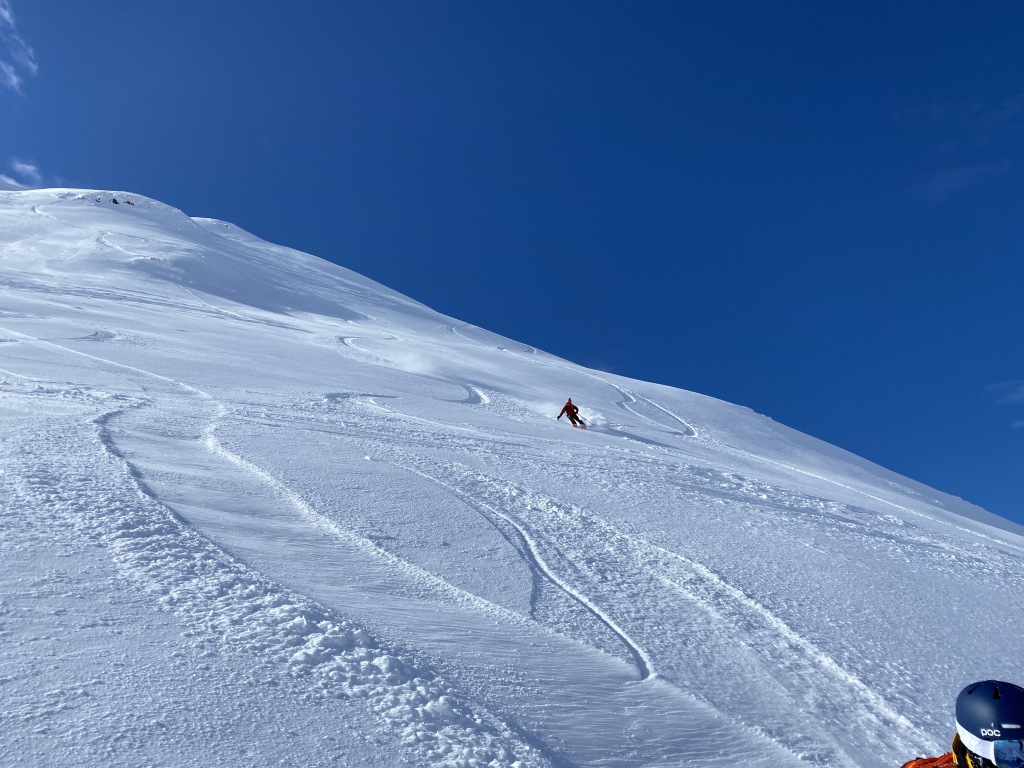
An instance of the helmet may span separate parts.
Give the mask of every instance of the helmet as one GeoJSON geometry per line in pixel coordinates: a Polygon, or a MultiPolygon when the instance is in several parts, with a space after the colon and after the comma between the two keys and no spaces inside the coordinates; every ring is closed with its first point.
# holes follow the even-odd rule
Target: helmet
{"type": "Polygon", "coordinates": [[[1024,768],[1024,689],[1014,684],[993,680],[986,680],[969,685],[961,691],[956,702],[956,718],[957,732],[964,747],[976,756],[1002,768],[1024,768]]]}

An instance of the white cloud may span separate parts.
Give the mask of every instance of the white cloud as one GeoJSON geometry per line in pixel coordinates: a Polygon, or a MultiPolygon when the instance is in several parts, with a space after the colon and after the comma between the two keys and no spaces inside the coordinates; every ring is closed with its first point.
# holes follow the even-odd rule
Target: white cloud
{"type": "Polygon", "coordinates": [[[4,85],[20,94],[20,86],[22,81],[13,66],[4,61],[0,60],[0,85],[4,85]]]}
{"type": "Polygon", "coordinates": [[[911,192],[935,202],[944,202],[960,191],[982,184],[1010,170],[1009,164],[1004,163],[988,165],[975,165],[943,169],[935,173],[930,179],[916,184],[911,187],[911,192]]]}
{"type": "Polygon", "coordinates": [[[1024,403],[1024,382],[1020,381],[1009,381],[993,385],[987,389],[996,396],[996,402],[1002,404],[1017,404],[1024,403]]]}
{"type": "MultiPolygon", "coordinates": [[[[1024,404],[1024,381],[1018,380],[1011,380],[986,387],[986,392],[993,397],[995,403],[1002,405],[1019,405],[1024,404]]],[[[1017,429],[1024,429],[1024,420],[1017,419],[1011,423],[1012,428],[1017,429]]]]}
{"type": "Polygon", "coordinates": [[[1024,402],[1024,385],[1011,392],[1004,398],[1003,402],[1016,404],[1024,402]]]}
{"type": "Polygon", "coordinates": [[[38,185],[41,181],[41,175],[37,167],[33,164],[22,162],[16,158],[12,158],[11,166],[15,173],[29,184],[38,185]]]}
{"type": "Polygon", "coordinates": [[[3,174],[0,174],[0,190],[9,191],[14,191],[27,189],[26,186],[3,174]]]}
{"type": "Polygon", "coordinates": [[[13,11],[9,0],[0,0],[0,86],[4,86],[21,95],[21,86],[24,81],[23,74],[35,75],[39,71],[33,50],[17,32],[13,11]]]}

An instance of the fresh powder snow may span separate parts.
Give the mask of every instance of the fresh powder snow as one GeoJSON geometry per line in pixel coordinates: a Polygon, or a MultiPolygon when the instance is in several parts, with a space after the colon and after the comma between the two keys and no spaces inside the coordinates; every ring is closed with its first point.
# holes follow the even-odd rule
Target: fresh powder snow
{"type": "MultiPolygon", "coordinates": [[[[60,189],[0,192],[0,764],[13,766],[762,766],[884,766],[949,749],[956,691],[976,678],[1024,679],[1024,528],[735,405],[689,392],[588,369],[451,318],[340,266],[260,239],[226,222],[195,217],[138,194],[60,189]],[[567,396],[579,405],[588,430],[555,419],[567,396]]],[[[675,329],[651,328],[670,341],[675,329]]]]}

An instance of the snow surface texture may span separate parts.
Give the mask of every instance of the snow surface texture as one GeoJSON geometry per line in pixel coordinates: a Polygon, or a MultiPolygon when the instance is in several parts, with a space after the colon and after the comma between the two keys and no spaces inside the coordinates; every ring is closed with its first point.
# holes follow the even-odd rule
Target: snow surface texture
{"type": "Polygon", "coordinates": [[[225,222],[193,218],[151,199],[119,192],[38,190],[0,193],[0,758],[4,765],[698,766],[885,766],[945,750],[953,734],[952,703],[960,686],[985,676],[1024,681],[1024,531],[1013,524],[739,407],[703,396],[587,369],[447,317],[339,266],[259,239],[225,222]],[[592,427],[585,432],[553,418],[570,395],[592,427]]]}

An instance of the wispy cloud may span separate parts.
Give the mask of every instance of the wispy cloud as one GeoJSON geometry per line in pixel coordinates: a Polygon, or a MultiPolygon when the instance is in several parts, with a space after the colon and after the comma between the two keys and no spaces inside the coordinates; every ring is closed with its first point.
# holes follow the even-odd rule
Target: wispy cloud
{"type": "Polygon", "coordinates": [[[0,0],[0,85],[21,94],[25,75],[35,75],[38,71],[34,51],[17,32],[15,19],[10,0],[0,0]]]}
{"type": "Polygon", "coordinates": [[[12,158],[11,166],[15,173],[23,179],[29,184],[39,185],[41,179],[41,175],[37,167],[33,164],[21,161],[16,158],[12,158]]]}
{"type": "Polygon", "coordinates": [[[29,188],[8,176],[0,173],[0,190],[11,191],[16,191],[29,188]]]}
{"type": "Polygon", "coordinates": [[[24,190],[38,187],[42,181],[42,175],[36,165],[15,158],[11,159],[11,167],[19,180],[4,174],[0,174],[0,189],[13,190],[24,190]]]}
{"type": "Polygon", "coordinates": [[[999,143],[1006,139],[1018,138],[1024,130],[1024,94],[1015,94],[1006,98],[999,104],[985,103],[977,99],[955,102],[934,103],[924,110],[906,109],[897,114],[897,120],[929,123],[940,128],[943,135],[938,147],[943,152],[957,149],[982,148],[994,140],[999,143]]]}
{"type": "Polygon", "coordinates": [[[1024,403],[1024,381],[1020,380],[1012,380],[990,385],[985,388],[986,393],[993,397],[996,403],[1001,404],[1019,404],[1024,403]]]}
{"type": "Polygon", "coordinates": [[[915,135],[933,150],[933,172],[908,187],[909,193],[927,202],[942,203],[969,190],[994,182],[1010,174],[1019,175],[1024,164],[1024,94],[1016,93],[997,103],[976,99],[932,104],[927,107],[908,108],[897,113],[896,120],[914,131],[915,135]]]}
{"type": "Polygon", "coordinates": [[[1007,381],[987,387],[987,391],[995,396],[997,404],[1019,404],[1024,403],[1024,381],[1007,381]]]}
{"type": "Polygon", "coordinates": [[[973,101],[964,106],[958,116],[958,125],[963,135],[979,146],[1004,133],[1012,133],[1019,136],[1024,125],[1024,96],[1014,95],[995,107],[986,107],[979,102],[973,101]]]}
{"type": "MultiPolygon", "coordinates": [[[[1019,405],[1024,404],[1024,381],[1020,380],[1012,380],[991,385],[985,388],[986,393],[992,397],[997,404],[1004,405],[1019,405]]],[[[1024,419],[1017,419],[1011,423],[1012,428],[1016,429],[1020,429],[1024,428],[1024,419]]]]}
{"type": "Polygon", "coordinates": [[[911,186],[910,190],[914,194],[935,202],[943,202],[963,190],[980,185],[1010,170],[1009,163],[988,165],[971,165],[959,167],[942,169],[933,174],[931,178],[911,186]]]}

